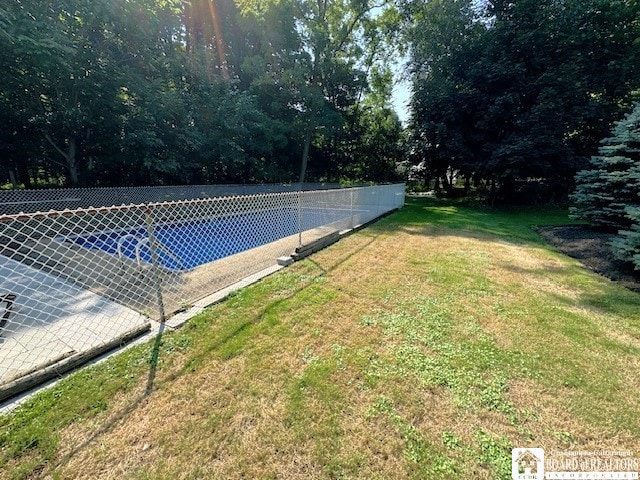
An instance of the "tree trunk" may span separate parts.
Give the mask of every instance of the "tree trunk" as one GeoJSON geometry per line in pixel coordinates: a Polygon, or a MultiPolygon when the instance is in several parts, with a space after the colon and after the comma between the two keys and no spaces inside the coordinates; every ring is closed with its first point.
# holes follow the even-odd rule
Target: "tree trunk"
{"type": "Polygon", "coordinates": [[[251,160],[247,159],[244,162],[243,166],[242,175],[242,182],[245,184],[251,183],[251,175],[252,165],[251,160]]]}
{"type": "Polygon", "coordinates": [[[213,24],[214,38],[219,65],[223,79],[227,81],[231,79],[227,61],[227,54],[226,49],[227,43],[224,37],[224,33],[222,29],[217,7],[215,3],[207,1],[210,15],[213,24]]]}
{"type": "Polygon", "coordinates": [[[441,176],[443,187],[447,193],[451,193],[451,186],[448,178],[446,172],[441,176]]]}
{"type": "Polygon", "coordinates": [[[302,159],[300,175],[299,182],[301,185],[304,183],[308,161],[309,152],[313,129],[311,126],[308,126],[306,132],[304,141],[302,159]]]}
{"type": "Polygon", "coordinates": [[[496,181],[495,177],[491,177],[491,188],[490,192],[491,204],[492,209],[495,205],[497,191],[496,186],[496,181]]]}
{"type": "Polygon", "coordinates": [[[70,186],[75,187],[79,185],[79,167],[77,159],[77,146],[76,139],[73,137],[69,138],[67,152],[63,151],[53,140],[49,134],[45,133],[44,135],[46,139],[65,160],[65,164],[69,173],[70,186]]]}
{"type": "Polygon", "coordinates": [[[32,189],[32,184],[31,179],[27,165],[25,161],[21,160],[17,162],[17,166],[16,170],[17,170],[18,181],[24,184],[25,189],[32,189]]]}
{"type": "Polygon", "coordinates": [[[79,179],[78,164],[76,156],[76,141],[73,137],[69,139],[68,153],[66,158],[71,181],[71,186],[75,187],[79,185],[79,179]]]}
{"type": "Polygon", "coordinates": [[[9,175],[11,184],[13,189],[18,189],[18,184],[15,173],[13,167],[9,168],[9,175]]]}

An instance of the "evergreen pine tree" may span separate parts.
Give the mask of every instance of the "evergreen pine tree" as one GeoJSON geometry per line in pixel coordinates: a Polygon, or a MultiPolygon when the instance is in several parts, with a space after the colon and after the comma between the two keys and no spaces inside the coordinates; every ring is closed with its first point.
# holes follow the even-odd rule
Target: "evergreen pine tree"
{"type": "Polygon", "coordinates": [[[613,231],[630,229],[635,224],[640,226],[635,209],[640,206],[640,103],[622,120],[615,124],[611,137],[602,141],[599,151],[600,155],[591,158],[590,169],[581,171],[576,175],[576,191],[571,197],[574,205],[571,209],[571,218],[584,220],[596,227],[613,231]]]}
{"type": "Polygon", "coordinates": [[[629,182],[635,184],[637,193],[636,204],[628,206],[625,210],[628,218],[631,222],[630,229],[620,231],[621,237],[613,241],[612,246],[615,254],[620,259],[633,262],[636,270],[640,270],[640,162],[636,161],[636,166],[629,170],[629,182]]]}

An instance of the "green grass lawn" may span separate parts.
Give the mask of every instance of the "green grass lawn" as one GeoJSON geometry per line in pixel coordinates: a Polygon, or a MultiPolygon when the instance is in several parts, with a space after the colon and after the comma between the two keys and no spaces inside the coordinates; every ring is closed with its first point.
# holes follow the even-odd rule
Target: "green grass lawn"
{"type": "Polygon", "coordinates": [[[431,199],[408,199],[406,207],[332,246],[244,290],[199,315],[179,331],[165,334],[158,343],[135,347],[99,365],[79,371],[0,420],[0,474],[4,478],[129,478],[134,479],[269,478],[509,479],[512,447],[540,447],[552,450],[627,450],[640,454],[640,296],[619,287],[543,244],[531,226],[568,223],[565,210],[545,208],[497,210],[431,199]]]}

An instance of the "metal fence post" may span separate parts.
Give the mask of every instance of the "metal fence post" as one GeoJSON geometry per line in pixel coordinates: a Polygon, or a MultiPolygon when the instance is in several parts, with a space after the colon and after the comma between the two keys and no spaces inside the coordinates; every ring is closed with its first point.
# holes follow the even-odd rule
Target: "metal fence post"
{"type": "Polygon", "coordinates": [[[388,196],[388,185],[384,185],[380,187],[381,198],[380,202],[381,206],[381,210],[380,214],[383,214],[389,211],[390,209],[387,198],[388,196]]]}
{"type": "MultiPolygon", "coordinates": [[[[16,372],[30,372],[41,379],[74,365],[77,358],[84,359],[130,340],[149,330],[159,317],[160,325],[153,350],[147,391],[152,389],[162,332],[168,325],[170,316],[192,306],[205,295],[221,290],[253,274],[272,271],[274,258],[290,255],[297,239],[301,245],[348,227],[355,228],[404,203],[405,186],[360,186],[344,191],[307,183],[294,183],[286,185],[246,187],[232,186],[154,187],[135,189],[70,189],[23,191],[0,190],[0,256],[5,273],[0,278],[0,400],[7,397],[5,386],[14,383],[16,372]],[[351,217],[348,223],[343,217],[347,211],[351,217]],[[73,315],[73,323],[63,320],[73,315]],[[185,273],[197,269],[197,275],[185,273]]],[[[21,389],[30,388],[33,377],[25,373],[19,383],[21,389]]],[[[181,315],[174,323],[185,321],[188,315],[181,315]]]]}
{"type": "Polygon", "coordinates": [[[303,189],[303,185],[301,182],[298,194],[298,209],[297,216],[298,236],[299,246],[302,246],[302,201],[303,189]]]}
{"type": "Polygon", "coordinates": [[[164,324],[166,317],[162,291],[162,287],[159,272],[159,262],[157,250],[157,241],[155,237],[153,225],[153,213],[150,207],[147,205],[145,210],[147,227],[147,231],[149,239],[149,246],[151,253],[152,264],[151,268],[154,285],[156,293],[156,298],[160,319],[160,323],[164,324]]]}
{"type": "Polygon", "coordinates": [[[354,224],[353,205],[354,201],[353,196],[354,196],[354,192],[353,188],[350,188],[350,229],[354,229],[354,224]]]}

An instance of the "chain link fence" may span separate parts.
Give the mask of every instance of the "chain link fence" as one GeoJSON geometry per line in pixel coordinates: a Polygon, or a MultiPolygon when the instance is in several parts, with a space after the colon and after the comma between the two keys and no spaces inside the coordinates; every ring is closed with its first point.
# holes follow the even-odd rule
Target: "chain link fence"
{"type": "MultiPolygon", "coordinates": [[[[214,185],[139,187],[44,189],[40,190],[0,190],[0,214],[10,214],[40,212],[55,210],[73,209],[120,205],[140,204],[246,195],[273,193],[295,192],[300,190],[300,184],[271,184],[231,185],[214,185]]],[[[328,190],[341,188],[339,184],[309,183],[304,183],[302,191],[328,190]]]]}
{"type": "MultiPolygon", "coordinates": [[[[132,338],[199,302],[202,298],[231,285],[251,275],[273,268],[279,257],[290,256],[297,248],[368,222],[404,204],[404,184],[326,190],[263,192],[255,194],[194,198],[201,187],[183,191],[185,199],[124,205],[42,211],[0,214],[0,395],[1,399],[132,338]]],[[[136,194],[130,198],[158,198],[157,193],[179,195],[178,189],[164,188],[136,194]]],[[[103,189],[92,198],[90,189],[85,189],[82,202],[111,203],[103,189]]],[[[46,205],[46,193],[39,193],[38,206],[46,205]]]]}

